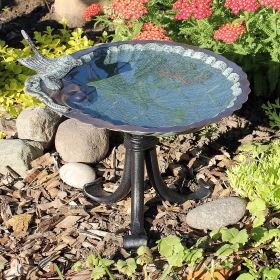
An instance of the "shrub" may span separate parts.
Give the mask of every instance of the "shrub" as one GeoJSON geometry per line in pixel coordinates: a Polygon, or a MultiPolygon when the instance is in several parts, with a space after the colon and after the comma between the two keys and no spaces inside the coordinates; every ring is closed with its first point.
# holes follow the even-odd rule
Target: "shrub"
{"type": "Polygon", "coordinates": [[[227,174],[231,187],[239,194],[244,197],[248,197],[252,200],[257,198],[261,198],[266,203],[267,207],[271,207],[277,210],[280,210],[280,160],[279,156],[280,152],[280,140],[276,140],[268,145],[255,144],[249,145],[244,145],[239,148],[241,152],[236,159],[239,160],[237,164],[227,172],[227,174]]]}
{"type": "Polygon", "coordinates": [[[262,107],[265,113],[269,120],[269,123],[271,127],[279,130],[280,132],[280,100],[279,98],[275,100],[275,103],[268,102],[268,103],[263,105],[262,107]]]}
{"type": "MultiPolygon", "coordinates": [[[[33,71],[25,67],[17,62],[18,58],[32,56],[33,54],[29,46],[23,41],[24,46],[20,49],[12,48],[6,45],[4,41],[0,41],[0,73],[1,71],[0,80],[0,113],[5,111],[12,116],[17,116],[21,110],[27,107],[40,104],[38,100],[24,93],[24,82],[29,76],[34,74],[33,71]]],[[[89,47],[94,43],[85,36],[83,36],[82,29],[77,29],[71,32],[64,23],[63,27],[55,32],[51,27],[47,27],[46,31],[42,33],[36,31],[34,34],[35,43],[43,54],[51,58],[57,57],[65,54],[69,54],[81,49],[89,47]]]]}

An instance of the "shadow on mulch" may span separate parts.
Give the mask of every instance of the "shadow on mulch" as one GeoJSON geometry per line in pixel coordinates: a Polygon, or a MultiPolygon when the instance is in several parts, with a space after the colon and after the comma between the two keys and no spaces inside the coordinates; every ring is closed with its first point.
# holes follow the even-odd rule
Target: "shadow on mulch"
{"type": "Polygon", "coordinates": [[[42,21],[40,20],[50,12],[47,6],[39,6],[34,9],[30,13],[19,16],[7,22],[1,23],[0,28],[0,35],[1,39],[5,41],[10,47],[22,47],[21,43],[22,39],[22,34],[21,36],[20,30],[24,29],[30,34],[36,31],[42,31],[46,30],[46,26],[50,26],[55,29],[63,26],[53,19],[49,19],[42,21]]]}
{"type": "MultiPolygon", "coordinates": [[[[2,8],[7,7],[11,7],[15,5],[15,1],[13,0],[1,0],[3,1],[0,0],[0,6],[2,3],[2,8]]],[[[0,7],[1,9],[1,5],[0,7]]]]}

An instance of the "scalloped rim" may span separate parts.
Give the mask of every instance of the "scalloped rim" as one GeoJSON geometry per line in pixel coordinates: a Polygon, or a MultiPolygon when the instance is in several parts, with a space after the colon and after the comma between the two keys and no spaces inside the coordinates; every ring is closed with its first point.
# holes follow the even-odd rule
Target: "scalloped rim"
{"type": "MultiPolygon", "coordinates": [[[[72,56],[77,59],[86,59],[86,56],[99,49],[109,49],[110,52],[118,52],[124,49],[135,47],[140,50],[155,48],[155,50],[171,52],[203,60],[205,64],[206,60],[213,68],[220,69],[223,75],[233,83],[231,88],[236,98],[229,105],[226,109],[215,116],[211,118],[207,119],[184,126],[161,127],[157,128],[146,128],[138,126],[128,125],[116,125],[110,122],[99,119],[87,114],[71,108],[66,112],[63,113],[66,117],[75,118],[81,121],[95,126],[98,128],[104,128],[116,131],[120,131],[140,135],[167,136],[185,132],[190,132],[200,128],[210,123],[218,121],[222,118],[230,115],[235,111],[241,108],[243,104],[247,101],[250,92],[249,83],[247,76],[239,66],[220,55],[216,54],[211,51],[192,46],[173,42],[155,41],[122,41],[124,42],[108,43],[73,53],[72,56]]],[[[55,98],[59,106],[65,106],[65,104],[60,98],[55,98]]]]}

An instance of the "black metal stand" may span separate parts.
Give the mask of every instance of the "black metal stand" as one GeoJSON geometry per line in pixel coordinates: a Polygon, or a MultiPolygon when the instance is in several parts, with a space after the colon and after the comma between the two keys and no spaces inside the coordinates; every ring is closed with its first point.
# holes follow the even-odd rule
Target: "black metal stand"
{"type": "Polygon", "coordinates": [[[112,203],[120,200],[126,197],[131,190],[132,205],[131,203],[131,235],[125,236],[124,239],[124,247],[128,249],[136,248],[142,245],[147,245],[147,241],[148,239],[144,227],[144,163],[146,163],[146,167],[151,184],[162,198],[171,202],[179,203],[183,203],[187,200],[193,200],[207,198],[212,193],[207,187],[202,187],[196,192],[187,194],[174,191],[166,186],[161,177],[158,165],[156,150],[156,145],[158,141],[157,137],[125,134],[124,144],[126,148],[126,153],[124,171],[121,183],[115,192],[111,194],[107,192],[105,192],[101,186],[97,186],[93,183],[87,184],[84,187],[84,192],[86,196],[94,201],[101,203],[112,203]]]}

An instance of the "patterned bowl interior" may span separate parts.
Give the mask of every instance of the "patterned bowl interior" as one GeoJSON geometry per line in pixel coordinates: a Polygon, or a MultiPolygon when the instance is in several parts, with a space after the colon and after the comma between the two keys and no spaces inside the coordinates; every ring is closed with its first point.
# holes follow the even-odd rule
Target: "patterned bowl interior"
{"type": "Polygon", "coordinates": [[[240,79],[245,79],[225,62],[205,52],[167,44],[151,43],[144,44],[122,44],[99,48],[80,57],[84,64],[75,68],[65,77],[65,82],[75,85],[76,90],[64,94],[61,99],[65,105],[78,111],[118,126],[125,125],[147,128],[186,126],[206,120],[215,118],[220,113],[234,106],[237,99],[242,93],[242,89],[240,79]]]}

